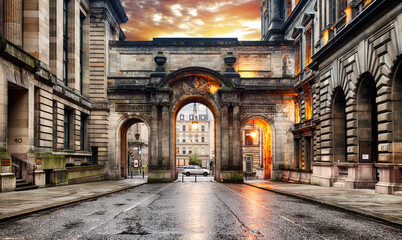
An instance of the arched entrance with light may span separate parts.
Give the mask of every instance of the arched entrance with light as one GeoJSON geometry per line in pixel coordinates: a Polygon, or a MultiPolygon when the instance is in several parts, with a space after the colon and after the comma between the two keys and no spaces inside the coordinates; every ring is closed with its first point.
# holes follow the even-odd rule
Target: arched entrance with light
{"type": "Polygon", "coordinates": [[[268,122],[260,118],[254,118],[247,121],[242,127],[241,131],[242,145],[243,167],[243,172],[246,179],[271,179],[272,175],[272,131],[271,127],[268,122]]]}
{"type": "Polygon", "coordinates": [[[137,118],[131,118],[124,122],[121,128],[121,163],[120,167],[121,171],[121,178],[129,178],[143,173],[147,173],[148,169],[149,158],[148,149],[148,144],[150,136],[149,126],[142,120],[137,118]]]}
{"type": "Polygon", "coordinates": [[[175,153],[175,168],[177,174],[181,174],[184,166],[197,165],[204,169],[209,170],[209,176],[213,176],[216,169],[215,165],[216,141],[216,115],[215,110],[211,103],[208,100],[201,96],[192,96],[182,100],[177,106],[174,113],[175,153]]]}

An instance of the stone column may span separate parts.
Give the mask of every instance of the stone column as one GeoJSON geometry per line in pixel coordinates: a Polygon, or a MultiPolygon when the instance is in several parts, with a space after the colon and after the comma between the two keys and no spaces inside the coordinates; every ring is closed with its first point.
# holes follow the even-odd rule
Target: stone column
{"type": "Polygon", "coordinates": [[[158,109],[157,105],[152,105],[151,120],[151,136],[150,143],[151,141],[150,148],[150,153],[151,157],[150,166],[153,167],[158,167],[158,109]]]}
{"type": "Polygon", "coordinates": [[[241,126],[240,121],[240,110],[238,105],[237,105],[233,107],[233,137],[232,141],[233,145],[233,165],[234,169],[240,169],[242,164],[241,149],[241,139],[240,130],[241,126]]]}
{"type": "Polygon", "coordinates": [[[11,42],[19,46],[22,46],[22,0],[3,0],[4,2],[4,7],[3,11],[4,17],[3,16],[4,26],[4,30],[3,28],[4,37],[11,42]]]}
{"type": "Polygon", "coordinates": [[[169,110],[168,106],[163,106],[162,109],[162,120],[161,118],[162,124],[162,130],[161,128],[162,136],[162,143],[161,141],[162,149],[162,167],[165,168],[170,168],[169,163],[169,128],[169,110]]]}
{"type": "Polygon", "coordinates": [[[221,110],[221,128],[222,132],[221,139],[222,144],[221,146],[222,150],[221,169],[228,169],[229,165],[229,128],[228,123],[229,125],[228,116],[228,106],[223,106],[221,110]]]}

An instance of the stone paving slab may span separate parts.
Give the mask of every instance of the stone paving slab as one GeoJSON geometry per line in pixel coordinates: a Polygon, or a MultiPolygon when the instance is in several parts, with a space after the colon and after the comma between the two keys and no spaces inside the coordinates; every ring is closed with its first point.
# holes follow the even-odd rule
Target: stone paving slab
{"type": "Polygon", "coordinates": [[[389,223],[397,226],[402,227],[402,196],[379,194],[375,193],[375,191],[370,189],[346,189],[330,187],[324,187],[306,184],[299,184],[279,182],[274,182],[262,180],[246,180],[245,184],[270,191],[295,197],[313,202],[318,203],[339,209],[344,210],[371,218],[389,223]]]}
{"type": "Polygon", "coordinates": [[[146,183],[148,179],[124,179],[126,180],[108,181],[104,181],[80,184],[62,186],[43,188],[33,190],[8,192],[0,193],[0,221],[2,221],[32,213],[77,202],[99,197],[105,195],[139,186],[146,183]]]}

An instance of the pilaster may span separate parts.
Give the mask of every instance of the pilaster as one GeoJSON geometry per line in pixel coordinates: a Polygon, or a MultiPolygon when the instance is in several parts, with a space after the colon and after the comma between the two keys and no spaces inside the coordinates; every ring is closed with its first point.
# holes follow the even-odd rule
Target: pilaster
{"type": "Polygon", "coordinates": [[[4,15],[4,19],[3,17],[4,25],[4,30],[3,28],[4,36],[5,38],[14,44],[18,46],[22,46],[22,0],[3,0],[4,2],[4,9],[3,7],[4,15]]]}

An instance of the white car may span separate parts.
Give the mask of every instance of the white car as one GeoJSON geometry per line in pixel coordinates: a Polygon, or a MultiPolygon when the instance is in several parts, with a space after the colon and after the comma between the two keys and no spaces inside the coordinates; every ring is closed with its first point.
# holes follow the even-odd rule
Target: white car
{"type": "Polygon", "coordinates": [[[191,166],[184,166],[182,172],[182,174],[185,174],[186,176],[195,175],[202,175],[207,176],[211,173],[210,172],[208,169],[204,169],[198,166],[194,165],[189,165],[191,166]]]}

